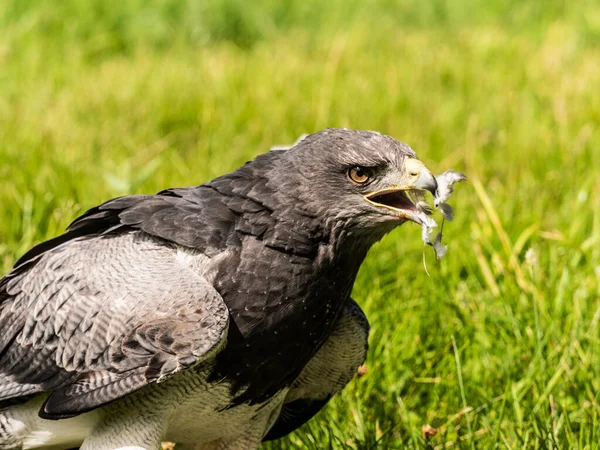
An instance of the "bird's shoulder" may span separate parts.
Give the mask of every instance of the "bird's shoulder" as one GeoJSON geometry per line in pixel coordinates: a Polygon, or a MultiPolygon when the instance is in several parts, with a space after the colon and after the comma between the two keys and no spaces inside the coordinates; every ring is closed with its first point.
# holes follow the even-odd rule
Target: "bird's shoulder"
{"type": "Polygon", "coordinates": [[[41,414],[54,418],[68,416],[92,409],[194,365],[216,354],[225,345],[229,318],[228,309],[216,289],[201,275],[207,256],[160,240],[136,229],[121,234],[80,237],[41,253],[32,268],[10,274],[2,280],[0,311],[0,381],[0,400],[45,391],[51,392],[41,414]]]}
{"type": "Polygon", "coordinates": [[[74,220],[63,234],[35,246],[18,260],[14,267],[34,264],[43,253],[76,239],[84,237],[123,233],[129,230],[139,230],[168,242],[202,250],[212,245],[221,246],[212,236],[225,234],[234,220],[234,212],[226,206],[221,194],[206,186],[202,185],[194,187],[169,189],[153,195],[129,195],[112,199],[90,209],[74,220]]]}

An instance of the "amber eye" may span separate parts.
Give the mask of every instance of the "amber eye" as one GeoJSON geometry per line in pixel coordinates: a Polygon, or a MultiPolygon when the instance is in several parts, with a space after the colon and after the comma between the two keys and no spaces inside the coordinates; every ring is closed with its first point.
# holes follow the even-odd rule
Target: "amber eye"
{"type": "Polygon", "coordinates": [[[350,180],[358,184],[363,184],[367,182],[370,178],[372,174],[371,170],[368,168],[358,166],[348,169],[347,174],[350,180]]]}

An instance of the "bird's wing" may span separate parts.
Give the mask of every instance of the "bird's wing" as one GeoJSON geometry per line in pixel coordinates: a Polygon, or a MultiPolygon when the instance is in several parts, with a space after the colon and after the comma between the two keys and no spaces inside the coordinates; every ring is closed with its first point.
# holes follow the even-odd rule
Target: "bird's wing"
{"type": "Polygon", "coordinates": [[[366,359],[368,345],[369,323],[364,313],[356,302],[350,298],[346,303],[339,319],[332,334],[306,366],[287,394],[279,416],[263,440],[265,441],[278,439],[290,433],[308,421],[322,409],[332,396],[339,392],[350,382],[366,359]]]}
{"type": "Polygon", "coordinates": [[[73,236],[32,256],[36,263],[19,265],[0,281],[0,400],[24,396],[43,391],[51,392],[40,413],[41,417],[56,418],[68,417],[95,408],[208,359],[225,345],[229,317],[228,309],[215,289],[201,276],[203,256],[138,231],[129,230],[118,234],[73,236]]]}

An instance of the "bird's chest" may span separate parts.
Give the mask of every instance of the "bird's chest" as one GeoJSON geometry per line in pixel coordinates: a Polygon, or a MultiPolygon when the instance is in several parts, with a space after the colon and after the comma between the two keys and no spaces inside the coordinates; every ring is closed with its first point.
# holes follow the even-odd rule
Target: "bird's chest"
{"type": "Polygon", "coordinates": [[[332,331],[345,301],[349,297],[356,271],[333,265],[318,265],[311,259],[292,256],[263,247],[257,247],[252,250],[252,255],[242,253],[227,272],[230,276],[218,278],[217,286],[230,311],[232,319],[227,346],[217,359],[217,374],[214,378],[223,377],[232,380],[234,389],[247,388],[237,401],[263,402],[293,382],[304,366],[316,352],[332,331]]]}
{"type": "Polygon", "coordinates": [[[319,329],[326,329],[333,324],[352,288],[359,264],[346,264],[344,260],[339,261],[334,259],[315,256],[302,256],[290,254],[267,247],[257,241],[249,241],[241,249],[222,262],[213,283],[227,305],[234,323],[235,329],[243,338],[258,339],[262,337],[272,337],[274,341],[286,342],[280,335],[291,329],[298,338],[302,337],[307,338],[319,333],[319,329]]]}

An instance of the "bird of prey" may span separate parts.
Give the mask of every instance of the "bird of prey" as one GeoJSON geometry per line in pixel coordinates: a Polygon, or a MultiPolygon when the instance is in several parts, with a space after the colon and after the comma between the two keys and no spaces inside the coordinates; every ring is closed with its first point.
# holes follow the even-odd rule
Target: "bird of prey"
{"type": "Polygon", "coordinates": [[[196,187],[167,189],[155,195],[131,195],[110,200],[78,217],[63,234],[29,250],[0,281],[0,449],[61,448],[80,447],[85,450],[158,449],[162,439],[190,449],[256,449],[262,441],[282,437],[306,422],[349,382],[365,358],[369,326],[366,317],[350,295],[358,271],[370,247],[392,229],[407,221],[422,222],[424,215],[410,199],[415,191],[436,193],[437,181],[408,145],[376,132],[329,129],[305,137],[290,149],[269,151],[233,172],[196,187]]]}

